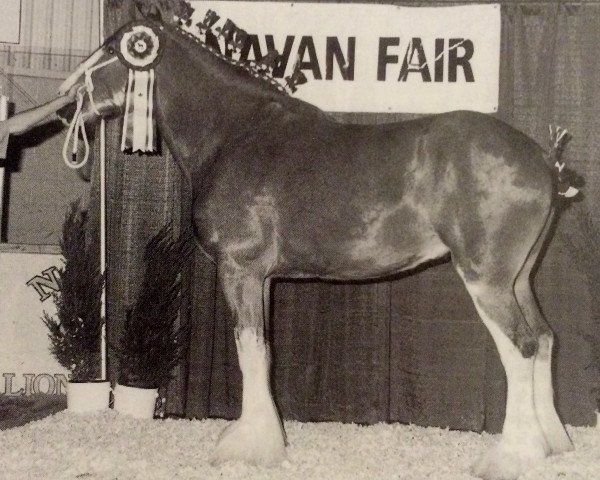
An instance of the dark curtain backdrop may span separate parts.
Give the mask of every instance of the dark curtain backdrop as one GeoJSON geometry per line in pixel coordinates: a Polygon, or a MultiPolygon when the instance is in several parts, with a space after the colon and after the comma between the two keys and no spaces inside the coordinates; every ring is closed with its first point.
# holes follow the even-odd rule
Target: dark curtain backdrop
{"type": "MultiPolygon", "coordinates": [[[[180,171],[167,150],[163,146],[163,155],[126,155],[120,152],[121,124],[117,121],[106,123],[107,212],[107,335],[110,346],[118,344],[127,311],[136,300],[144,272],[143,253],[148,240],[166,224],[172,222],[176,229],[189,224],[190,212],[190,196],[180,171]]],[[[136,17],[138,13],[132,0],[125,0],[118,6],[111,6],[120,2],[105,1],[105,35],[109,36],[121,26],[136,17]]],[[[175,414],[184,414],[187,366],[183,366],[174,373],[174,379],[167,392],[160,392],[167,397],[166,409],[175,414]]],[[[93,175],[94,185],[91,198],[92,211],[99,211],[99,175],[98,162],[94,162],[93,175]]],[[[109,348],[109,376],[112,381],[117,381],[118,363],[113,353],[109,348]]],[[[189,319],[190,305],[190,296],[186,293],[181,312],[182,321],[189,319]]],[[[191,271],[194,266],[190,265],[190,270],[185,272],[184,287],[187,291],[191,288],[191,271]]]]}
{"type": "MultiPolygon", "coordinates": [[[[268,332],[273,344],[273,389],[282,415],[287,419],[356,422],[398,421],[463,429],[498,431],[504,418],[504,375],[493,344],[478,318],[460,279],[446,263],[389,281],[365,284],[341,284],[314,282],[280,282],[275,285],[273,318],[268,332]]],[[[598,328],[591,315],[594,292],[568,248],[579,233],[577,218],[597,211],[599,171],[594,167],[600,141],[598,113],[600,61],[596,53],[600,40],[600,8],[598,4],[560,4],[556,2],[502,2],[502,34],[500,111],[497,115],[547,146],[549,122],[566,127],[574,135],[566,151],[566,159],[586,180],[586,200],[565,213],[535,281],[541,304],[559,340],[556,368],[557,399],[560,413],[566,422],[577,425],[592,423],[594,407],[589,391],[595,379],[589,369],[590,349],[582,335],[598,328]]],[[[124,156],[119,152],[120,130],[116,124],[109,125],[107,139],[109,193],[109,339],[115,342],[121,328],[126,307],[134,301],[143,271],[141,257],[145,243],[167,220],[186,226],[190,210],[189,192],[169,154],[155,157],[124,156]]],[[[192,417],[236,417],[240,411],[241,384],[232,332],[234,324],[215,279],[217,267],[197,252],[186,278],[189,295],[181,318],[192,320],[189,357],[169,388],[167,412],[192,417]]],[[[116,9],[105,6],[107,35],[136,14],[131,0],[116,9]]],[[[406,115],[338,114],[339,121],[382,123],[411,117],[406,115]]],[[[403,4],[434,5],[447,2],[399,2],[403,4]]],[[[117,364],[112,361],[110,370],[114,376],[117,364]]]]}

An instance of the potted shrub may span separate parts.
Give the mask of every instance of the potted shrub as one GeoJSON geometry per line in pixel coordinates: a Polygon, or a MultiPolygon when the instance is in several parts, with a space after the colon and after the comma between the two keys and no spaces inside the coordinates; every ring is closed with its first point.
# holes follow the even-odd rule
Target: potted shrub
{"type": "Polygon", "coordinates": [[[167,225],[150,240],[145,250],[144,259],[146,266],[145,274],[136,302],[128,312],[119,343],[115,349],[119,364],[119,372],[118,383],[114,391],[115,399],[114,408],[119,412],[139,418],[153,418],[158,389],[167,385],[173,370],[185,355],[188,329],[179,324],[179,309],[181,302],[181,274],[193,248],[192,237],[189,231],[182,234],[178,239],[174,239],[172,225],[167,225]]]}
{"type": "Polygon", "coordinates": [[[71,373],[67,390],[67,408],[74,412],[88,412],[108,408],[110,388],[109,382],[101,379],[101,339],[103,320],[101,313],[101,301],[103,286],[103,278],[100,272],[98,246],[93,236],[88,234],[88,213],[80,209],[79,202],[74,202],[65,217],[60,245],[64,265],[60,270],[59,291],[53,294],[53,299],[57,309],[56,318],[44,312],[43,321],[49,330],[50,350],[60,364],[71,373]]]}

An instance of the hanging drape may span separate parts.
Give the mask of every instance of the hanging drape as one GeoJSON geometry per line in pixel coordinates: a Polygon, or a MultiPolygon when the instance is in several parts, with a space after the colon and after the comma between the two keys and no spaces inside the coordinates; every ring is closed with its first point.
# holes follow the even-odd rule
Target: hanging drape
{"type": "MultiPolygon", "coordinates": [[[[168,151],[163,146],[163,155],[127,155],[120,152],[121,138],[121,125],[115,121],[107,123],[106,142],[107,207],[107,333],[109,348],[109,377],[116,382],[118,366],[112,347],[118,344],[122,331],[126,313],[136,300],[143,277],[145,265],[143,261],[144,249],[149,239],[169,222],[177,229],[184,224],[189,224],[189,196],[186,183],[182,181],[182,175],[168,151]]],[[[138,13],[132,1],[124,1],[118,6],[113,6],[114,2],[105,2],[105,35],[109,36],[121,26],[135,18],[138,13]]],[[[183,365],[174,372],[174,379],[167,392],[161,392],[168,398],[167,409],[174,414],[183,414],[185,400],[184,389],[187,366],[183,365]]],[[[99,218],[99,173],[98,162],[94,162],[94,186],[91,197],[91,208],[95,213],[94,218],[99,218]]],[[[189,276],[192,266],[185,274],[184,289],[186,293],[181,312],[182,322],[187,320],[189,309],[189,276]]]]}
{"type": "MultiPolygon", "coordinates": [[[[504,418],[504,375],[493,344],[479,320],[460,279],[447,263],[387,281],[363,284],[345,284],[314,282],[277,282],[273,293],[274,309],[268,334],[273,344],[273,390],[283,417],[301,420],[328,420],[361,422],[398,421],[465,429],[498,431],[504,418]]],[[[600,7],[595,4],[566,5],[557,3],[503,2],[502,7],[502,33],[500,110],[498,116],[532,136],[542,145],[547,145],[549,122],[566,127],[574,135],[566,151],[566,161],[586,178],[586,201],[566,211],[535,280],[540,303],[558,337],[556,372],[558,409],[564,420],[573,424],[586,424],[593,419],[589,346],[581,335],[594,329],[588,281],[575,264],[564,239],[575,233],[576,217],[585,209],[596,211],[599,172],[594,166],[600,140],[597,115],[600,90],[597,80],[600,66],[596,51],[600,38],[600,7]]],[[[109,183],[109,338],[114,342],[120,330],[126,306],[134,300],[143,270],[141,258],[144,243],[169,219],[185,225],[189,218],[189,193],[169,155],[154,157],[123,156],[118,149],[119,128],[110,126],[107,147],[109,183]]],[[[190,269],[188,303],[181,315],[193,321],[187,367],[180,369],[169,390],[168,412],[195,417],[236,417],[240,411],[241,384],[232,333],[234,322],[216,283],[216,267],[198,251],[190,269]]],[[[107,8],[106,32],[111,32],[133,15],[131,0],[118,9],[107,8]]],[[[338,115],[340,121],[387,122],[408,117],[404,115],[338,115]]]]}

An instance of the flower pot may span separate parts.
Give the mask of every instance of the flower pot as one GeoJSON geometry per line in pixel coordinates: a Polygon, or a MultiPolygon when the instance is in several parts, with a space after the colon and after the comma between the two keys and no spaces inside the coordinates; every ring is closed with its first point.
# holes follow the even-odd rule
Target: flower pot
{"type": "Polygon", "coordinates": [[[158,395],[158,388],[140,388],[121,385],[117,384],[114,391],[114,409],[119,412],[136,418],[151,419],[154,417],[156,402],[158,395]]]}
{"type": "Polygon", "coordinates": [[[76,413],[85,413],[94,412],[107,409],[109,405],[110,387],[110,382],[106,381],[99,381],[83,382],[69,381],[67,388],[67,407],[68,411],[76,413]]]}

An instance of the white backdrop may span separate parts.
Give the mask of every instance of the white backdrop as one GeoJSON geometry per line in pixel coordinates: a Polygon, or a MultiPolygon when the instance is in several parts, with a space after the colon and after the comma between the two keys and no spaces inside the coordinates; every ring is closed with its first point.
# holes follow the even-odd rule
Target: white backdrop
{"type": "Polygon", "coordinates": [[[254,46],[247,57],[253,60],[267,53],[267,36],[272,36],[272,43],[287,61],[285,76],[290,75],[297,60],[303,61],[303,70],[309,81],[300,87],[295,95],[328,111],[353,112],[392,112],[433,113],[461,109],[468,109],[489,113],[497,111],[498,98],[500,41],[500,6],[496,4],[443,7],[404,7],[388,5],[360,4],[191,1],[195,10],[191,32],[198,32],[195,24],[204,18],[209,8],[221,16],[216,28],[229,18],[239,27],[258,37],[258,47],[254,46]],[[345,79],[337,60],[350,67],[345,79]],[[406,79],[399,79],[405,59],[407,63],[406,79]]]}
{"type": "Polygon", "coordinates": [[[0,12],[2,17],[2,21],[0,21],[0,43],[10,43],[17,44],[20,40],[19,36],[20,30],[21,0],[2,0],[0,7],[0,12]]]}

